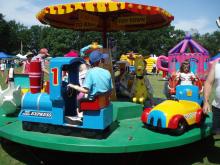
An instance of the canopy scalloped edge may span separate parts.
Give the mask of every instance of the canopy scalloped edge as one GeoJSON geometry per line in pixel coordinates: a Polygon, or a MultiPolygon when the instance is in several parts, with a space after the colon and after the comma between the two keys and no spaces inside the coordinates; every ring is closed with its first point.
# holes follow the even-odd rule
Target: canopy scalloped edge
{"type": "Polygon", "coordinates": [[[46,7],[39,12],[36,17],[41,23],[46,24],[50,24],[54,26],[58,23],[53,22],[52,24],[46,17],[48,15],[63,15],[71,13],[77,11],[82,11],[98,13],[104,13],[117,11],[121,11],[125,10],[134,13],[142,15],[160,15],[166,20],[164,24],[165,25],[169,24],[174,18],[170,13],[160,7],[137,4],[124,2],[110,1],[112,0],[104,1],[96,1],[92,0],[94,1],[83,2],[79,2],[67,4],[62,4],[51,6],[46,7]]]}

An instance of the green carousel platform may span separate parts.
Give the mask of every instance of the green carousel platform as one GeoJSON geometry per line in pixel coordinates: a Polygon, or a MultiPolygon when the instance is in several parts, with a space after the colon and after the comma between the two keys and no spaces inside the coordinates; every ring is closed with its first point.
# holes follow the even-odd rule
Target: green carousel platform
{"type": "Polygon", "coordinates": [[[211,134],[211,117],[207,118],[205,124],[200,128],[196,127],[191,129],[180,136],[173,136],[165,133],[161,133],[150,130],[144,127],[143,124],[140,120],[142,110],[142,106],[140,105],[128,102],[113,102],[114,114],[114,119],[118,121],[117,127],[104,139],[94,139],[82,137],[67,136],[26,131],[22,130],[22,122],[17,120],[17,117],[6,117],[1,114],[0,117],[0,137],[19,143],[40,148],[55,150],[72,152],[93,153],[124,153],[146,151],[162,149],[174,147],[195,142],[207,137],[211,134]]]}

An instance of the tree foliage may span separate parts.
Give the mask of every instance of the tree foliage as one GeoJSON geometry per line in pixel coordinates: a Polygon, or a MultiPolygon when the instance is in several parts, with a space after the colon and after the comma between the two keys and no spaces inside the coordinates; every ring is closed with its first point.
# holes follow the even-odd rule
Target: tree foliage
{"type": "MultiPolygon", "coordinates": [[[[72,49],[79,50],[81,48],[90,44],[94,41],[98,41],[102,45],[102,34],[98,32],[81,32],[64,29],[58,29],[46,26],[38,26],[36,25],[29,28],[21,24],[11,21],[7,22],[2,14],[0,14],[0,50],[11,54],[15,54],[20,53],[21,49],[21,42],[23,45],[23,54],[30,50],[34,50],[37,52],[40,48],[44,47],[49,49],[50,54],[54,56],[62,56],[72,49]]],[[[150,54],[162,55],[167,55],[168,51],[184,38],[185,32],[181,30],[177,30],[172,26],[168,27],[154,30],[148,30],[133,32],[116,32],[108,33],[107,36],[110,40],[112,45],[116,47],[118,56],[129,51],[132,51],[140,53],[146,56],[150,54]]],[[[220,31],[215,31],[215,32],[202,35],[198,33],[193,33],[193,38],[209,51],[211,55],[215,55],[220,47],[220,31]]]]}

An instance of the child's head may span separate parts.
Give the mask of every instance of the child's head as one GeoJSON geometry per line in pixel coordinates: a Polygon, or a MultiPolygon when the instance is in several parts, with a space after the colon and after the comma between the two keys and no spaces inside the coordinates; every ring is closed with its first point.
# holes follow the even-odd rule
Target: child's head
{"type": "Polygon", "coordinates": [[[190,71],[190,64],[189,60],[185,60],[181,65],[180,70],[180,72],[187,73],[191,72],[190,71]]]}
{"type": "Polygon", "coordinates": [[[99,50],[96,50],[92,52],[91,53],[89,57],[90,64],[93,66],[97,66],[101,63],[104,63],[106,61],[104,60],[108,58],[108,55],[106,54],[101,53],[99,50]]]}

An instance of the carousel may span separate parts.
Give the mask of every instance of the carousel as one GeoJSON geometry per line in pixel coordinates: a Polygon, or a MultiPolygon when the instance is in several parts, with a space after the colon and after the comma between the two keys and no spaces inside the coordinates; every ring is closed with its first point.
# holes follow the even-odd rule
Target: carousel
{"type": "MultiPolygon", "coordinates": [[[[0,137],[22,144],[36,147],[62,151],[89,153],[123,153],[147,151],[169,148],[188,144],[203,139],[211,134],[211,117],[207,117],[203,124],[189,129],[179,136],[156,131],[146,128],[146,116],[144,121],[142,112],[148,110],[140,104],[128,102],[110,101],[108,92],[98,96],[92,101],[85,101],[80,102],[80,109],[84,112],[83,120],[72,123],[67,120],[69,116],[75,117],[72,109],[76,108],[76,93],[67,89],[67,83],[63,81],[61,76],[63,71],[67,72],[72,75],[68,81],[73,82],[77,82],[77,69],[80,63],[83,63],[83,58],[59,57],[50,60],[50,89],[47,93],[35,92],[29,92],[23,95],[21,101],[21,106],[18,106],[16,112],[11,114],[4,114],[4,111],[0,110],[0,137]]],[[[134,31],[148,29],[154,29],[168,26],[174,18],[170,13],[160,7],[116,1],[106,0],[94,0],[86,2],[80,2],[50,6],[44,8],[36,15],[40,22],[58,28],[65,28],[82,31],[98,31],[103,33],[103,47],[106,48],[106,32],[123,31],[134,31]]]]}

